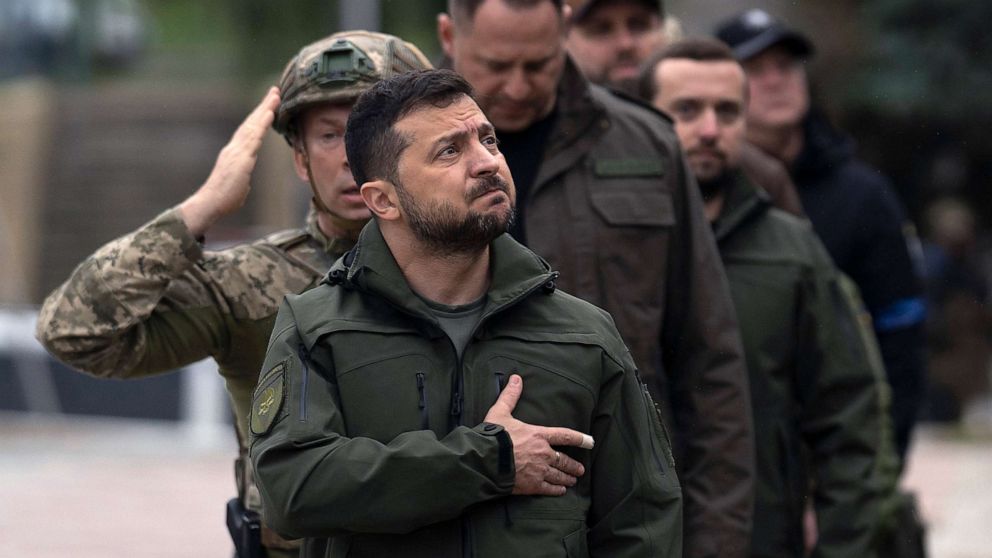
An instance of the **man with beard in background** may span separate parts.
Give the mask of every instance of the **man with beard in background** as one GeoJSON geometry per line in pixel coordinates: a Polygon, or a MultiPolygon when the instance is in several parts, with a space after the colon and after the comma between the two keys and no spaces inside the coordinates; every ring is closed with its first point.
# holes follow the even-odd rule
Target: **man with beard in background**
{"type": "MultiPolygon", "coordinates": [[[[566,0],[573,12],[566,45],[574,61],[590,81],[633,95],[639,95],[637,85],[640,68],[650,56],[681,37],[682,31],[675,17],[665,11],[662,0],[566,0]]],[[[767,191],[776,207],[797,215],[803,214],[798,195],[784,166],[778,161],[748,143],[743,143],[741,150],[741,168],[756,185],[767,191]]]]}
{"type": "Polygon", "coordinates": [[[875,340],[859,323],[860,308],[808,222],[771,207],[766,195],[752,184],[738,166],[746,129],[747,84],[744,72],[727,45],[713,39],[692,39],[670,45],[647,63],[641,78],[646,98],[675,119],[675,128],[703,195],[706,214],[712,224],[741,327],[753,403],[757,462],[757,486],[750,554],[752,558],[800,558],[806,555],[802,512],[811,501],[820,532],[810,555],[817,558],[873,557],[882,511],[893,493],[896,465],[889,420],[882,393],[887,390],[875,340]]]}

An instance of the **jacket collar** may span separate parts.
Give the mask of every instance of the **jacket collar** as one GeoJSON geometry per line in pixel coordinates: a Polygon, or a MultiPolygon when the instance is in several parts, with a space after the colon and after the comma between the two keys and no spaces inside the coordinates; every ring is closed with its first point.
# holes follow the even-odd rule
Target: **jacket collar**
{"type": "Polygon", "coordinates": [[[566,57],[565,67],[557,89],[557,107],[558,115],[548,139],[548,145],[531,193],[531,197],[556,176],[573,168],[594,148],[612,125],[606,107],[594,97],[593,91],[597,86],[589,82],[581,73],[570,57],[566,57]]]}
{"type": "Polygon", "coordinates": [[[793,166],[792,170],[798,184],[810,180],[841,166],[854,156],[855,146],[854,142],[851,138],[832,126],[824,114],[814,108],[809,113],[803,122],[804,145],[793,166]]]}
{"type": "MultiPolygon", "coordinates": [[[[597,86],[590,83],[582,74],[570,56],[566,54],[565,66],[557,87],[556,110],[557,115],[548,139],[548,144],[540,170],[535,179],[533,190],[535,192],[548,180],[570,168],[590,150],[594,147],[611,125],[606,107],[594,98],[593,91],[597,86]]],[[[452,59],[444,54],[438,61],[437,68],[453,69],[452,59]]]]}
{"type": "MultiPolygon", "coordinates": [[[[406,312],[420,316],[432,322],[436,321],[426,304],[412,290],[402,274],[375,220],[371,220],[364,228],[354,249],[334,264],[324,282],[334,283],[343,281],[350,287],[379,296],[406,312]]],[[[518,243],[507,233],[494,240],[490,247],[490,269],[491,279],[484,315],[488,315],[515,304],[542,286],[552,290],[557,273],[551,271],[549,264],[531,251],[518,243]]]]}
{"type": "Polygon", "coordinates": [[[557,90],[557,104],[558,116],[549,142],[548,151],[550,156],[564,150],[578,148],[585,150],[584,145],[594,145],[609,126],[606,108],[593,97],[592,90],[595,86],[586,79],[570,57],[566,56],[565,65],[557,90]]]}
{"type": "Polygon", "coordinates": [[[320,229],[317,218],[317,211],[314,205],[311,203],[306,219],[306,231],[318,244],[322,249],[324,253],[332,255],[336,258],[353,247],[355,243],[354,241],[346,238],[329,237],[320,229]]]}
{"type": "Polygon", "coordinates": [[[719,216],[713,226],[715,237],[718,244],[723,241],[755,217],[765,213],[771,206],[769,196],[763,191],[755,187],[740,170],[734,172],[734,176],[725,194],[724,203],[719,216]]]}

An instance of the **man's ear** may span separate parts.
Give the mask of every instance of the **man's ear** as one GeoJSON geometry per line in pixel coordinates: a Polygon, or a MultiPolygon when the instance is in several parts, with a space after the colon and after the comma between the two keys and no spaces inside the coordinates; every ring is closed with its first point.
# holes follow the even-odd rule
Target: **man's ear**
{"type": "Polygon", "coordinates": [[[437,33],[439,42],[445,55],[449,58],[453,58],[453,43],[455,30],[454,29],[454,23],[451,17],[446,13],[439,13],[437,16],[437,33]]]}
{"type": "Polygon", "coordinates": [[[302,140],[298,138],[294,139],[293,152],[294,170],[299,179],[304,182],[309,183],[309,177],[307,169],[307,156],[303,149],[295,144],[302,140]]]}
{"type": "Polygon", "coordinates": [[[395,188],[391,182],[384,180],[375,180],[363,183],[360,189],[361,196],[368,207],[375,217],[388,221],[394,221],[400,218],[399,206],[398,199],[395,188]]]}

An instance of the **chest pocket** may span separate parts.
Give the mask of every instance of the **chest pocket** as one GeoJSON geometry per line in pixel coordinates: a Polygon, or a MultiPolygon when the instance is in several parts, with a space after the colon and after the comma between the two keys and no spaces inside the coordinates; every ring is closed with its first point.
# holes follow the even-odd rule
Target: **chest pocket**
{"type": "MultiPolygon", "coordinates": [[[[584,381],[563,371],[554,370],[546,364],[538,363],[556,362],[552,359],[528,358],[527,352],[532,347],[523,347],[512,356],[494,356],[487,361],[485,366],[491,387],[481,391],[488,393],[487,400],[482,408],[487,408],[494,402],[511,375],[520,375],[524,382],[523,393],[513,413],[515,418],[531,424],[549,426],[562,426],[586,432],[590,427],[590,421],[595,403],[595,398],[592,388],[584,381]]],[[[540,347],[549,352],[572,349],[575,353],[584,349],[576,347],[547,345],[540,347]]],[[[558,362],[584,362],[576,358],[566,359],[563,354],[558,362]]],[[[592,362],[598,362],[598,355],[594,355],[592,362]]]]}
{"type": "Polygon", "coordinates": [[[653,184],[644,179],[629,179],[600,180],[590,194],[590,201],[597,214],[609,225],[615,227],[669,227],[675,224],[674,210],[671,195],[666,192],[658,191],[657,184],[653,184]]]}
{"type": "Polygon", "coordinates": [[[417,430],[432,429],[436,432],[445,425],[442,420],[444,400],[443,392],[450,376],[441,372],[441,367],[426,355],[418,353],[386,354],[374,356],[374,351],[368,351],[373,354],[363,362],[344,370],[337,370],[337,382],[342,404],[341,410],[348,436],[371,438],[386,444],[402,433],[417,430]]]}
{"type": "Polygon", "coordinates": [[[660,189],[661,183],[665,178],[665,170],[661,160],[655,156],[650,158],[626,158],[620,159],[600,158],[590,162],[592,173],[594,178],[590,189],[590,202],[595,211],[608,225],[616,227],[665,227],[675,225],[671,194],[660,189]]]}

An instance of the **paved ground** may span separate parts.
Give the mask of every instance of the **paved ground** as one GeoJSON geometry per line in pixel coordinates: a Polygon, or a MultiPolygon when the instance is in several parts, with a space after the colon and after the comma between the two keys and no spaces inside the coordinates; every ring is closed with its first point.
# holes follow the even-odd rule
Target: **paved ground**
{"type": "Polygon", "coordinates": [[[233,472],[234,438],[196,444],[185,430],[168,424],[82,419],[59,420],[13,415],[0,415],[0,512],[0,557],[61,558],[182,558],[231,557],[232,552],[224,522],[224,502],[234,494],[233,472]]]}
{"type": "MultiPolygon", "coordinates": [[[[232,466],[233,442],[225,436],[204,437],[170,425],[87,419],[53,419],[23,415],[0,415],[0,557],[63,558],[189,558],[230,557],[231,551],[223,521],[223,504],[233,493],[232,466]]],[[[930,428],[919,433],[905,481],[907,487],[918,492],[930,530],[931,558],[992,558],[992,478],[992,434],[970,435],[930,428]]]]}

